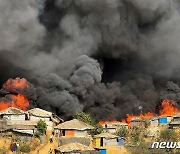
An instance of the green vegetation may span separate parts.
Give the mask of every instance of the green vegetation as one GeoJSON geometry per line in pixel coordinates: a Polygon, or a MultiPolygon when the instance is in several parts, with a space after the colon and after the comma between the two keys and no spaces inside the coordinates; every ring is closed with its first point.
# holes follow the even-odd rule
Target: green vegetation
{"type": "Polygon", "coordinates": [[[7,152],[6,148],[5,147],[1,147],[3,148],[0,148],[0,154],[6,154],[7,152]]]}
{"type": "Polygon", "coordinates": [[[31,152],[30,151],[30,145],[25,143],[24,143],[20,144],[20,146],[18,148],[19,151],[25,153],[31,152]]]}
{"type": "Polygon", "coordinates": [[[103,127],[96,122],[91,116],[90,114],[87,114],[83,112],[77,112],[74,116],[74,118],[86,123],[94,127],[94,129],[92,129],[91,134],[92,135],[100,134],[103,130],[103,127]]]}
{"type": "Polygon", "coordinates": [[[117,133],[117,135],[120,137],[122,137],[126,138],[128,136],[129,132],[129,130],[125,127],[120,128],[117,133]]]}
{"type": "Polygon", "coordinates": [[[175,131],[173,130],[168,129],[161,131],[161,132],[158,139],[160,141],[172,141],[170,142],[174,141],[174,142],[178,140],[178,137],[175,131]]]}
{"type": "Polygon", "coordinates": [[[144,130],[139,127],[132,129],[131,132],[129,134],[129,143],[133,143],[125,146],[132,154],[139,154],[139,152],[143,153],[144,154],[178,154],[180,153],[179,150],[180,149],[152,149],[150,148],[151,142],[156,142],[154,141],[163,142],[177,142],[178,140],[178,136],[174,130],[170,130],[168,129],[161,131],[159,135],[156,139],[154,138],[150,140],[149,138],[149,142],[145,142],[144,130]]]}
{"type": "Polygon", "coordinates": [[[37,131],[35,132],[35,136],[39,137],[45,134],[46,132],[47,127],[45,122],[43,120],[39,120],[37,124],[37,131]]]}

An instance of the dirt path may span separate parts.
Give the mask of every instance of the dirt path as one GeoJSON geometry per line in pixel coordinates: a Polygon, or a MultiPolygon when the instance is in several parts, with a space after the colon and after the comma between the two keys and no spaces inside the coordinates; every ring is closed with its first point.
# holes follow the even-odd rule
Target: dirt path
{"type": "Polygon", "coordinates": [[[58,147],[58,144],[55,137],[54,136],[53,143],[50,143],[48,139],[47,138],[45,143],[46,144],[44,144],[40,146],[34,151],[30,152],[30,154],[49,154],[50,147],[52,149],[53,153],[51,154],[54,154],[54,149],[58,147]]]}
{"type": "Polygon", "coordinates": [[[107,150],[107,154],[130,154],[125,147],[121,148],[118,146],[107,146],[105,147],[107,150]]]}

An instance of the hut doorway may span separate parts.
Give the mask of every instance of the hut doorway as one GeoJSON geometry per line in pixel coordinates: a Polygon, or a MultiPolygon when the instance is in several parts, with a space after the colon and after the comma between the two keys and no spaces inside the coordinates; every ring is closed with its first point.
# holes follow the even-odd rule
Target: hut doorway
{"type": "Polygon", "coordinates": [[[101,136],[100,142],[100,146],[103,146],[103,138],[101,136]]]}

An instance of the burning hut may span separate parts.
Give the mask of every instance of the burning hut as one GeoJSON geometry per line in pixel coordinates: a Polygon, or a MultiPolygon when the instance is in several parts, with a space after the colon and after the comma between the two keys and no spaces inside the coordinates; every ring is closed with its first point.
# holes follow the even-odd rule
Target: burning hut
{"type": "Polygon", "coordinates": [[[83,122],[76,119],[72,119],[74,120],[67,121],[63,123],[62,123],[55,127],[55,129],[56,129],[60,130],[58,131],[62,133],[62,136],[73,137],[87,137],[89,134],[89,132],[92,128],[93,130],[93,127],[83,122]]]}
{"type": "Polygon", "coordinates": [[[100,153],[93,148],[83,145],[79,143],[75,142],[76,143],[72,143],[61,146],[56,149],[55,150],[55,154],[98,154],[100,153]]]}
{"type": "Polygon", "coordinates": [[[102,134],[95,135],[93,141],[93,143],[94,147],[109,146],[117,146],[118,144],[118,136],[108,133],[100,133],[102,134]]]}

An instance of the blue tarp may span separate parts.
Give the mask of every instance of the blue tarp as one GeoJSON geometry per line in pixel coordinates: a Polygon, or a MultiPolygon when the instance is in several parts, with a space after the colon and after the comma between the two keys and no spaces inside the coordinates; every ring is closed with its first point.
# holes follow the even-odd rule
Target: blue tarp
{"type": "Polygon", "coordinates": [[[102,154],[106,154],[106,149],[102,148],[94,148],[97,150],[102,154]]]}
{"type": "Polygon", "coordinates": [[[167,117],[160,117],[159,119],[159,123],[162,124],[167,124],[167,117]]]}
{"type": "Polygon", "coordinates": [[[120,137],[122,138],[118,138],[118,142],[120,146],[124,146],[124,138],[120,137]]]}

